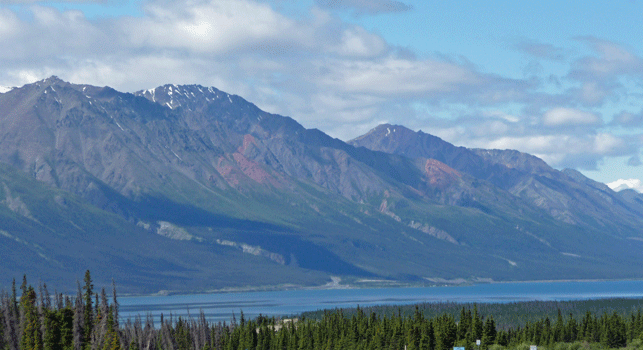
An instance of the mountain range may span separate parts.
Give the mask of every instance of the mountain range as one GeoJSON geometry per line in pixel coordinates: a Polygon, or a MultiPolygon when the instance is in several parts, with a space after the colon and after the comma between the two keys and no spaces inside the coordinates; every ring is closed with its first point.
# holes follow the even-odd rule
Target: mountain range
{"type": "Polygon", "coordinates": [[[447,281],[484,281],[641,278],[640,260],[643,243],[643,195],[632,191],[616,192],[574,170],[557,171],[535,156],[510,150],[488,150],[457,147],[434,136],[397,125],[382,125],[347,143],[315,129],[306,129],[291,118],[265,112],[241,97],[198,85],[166,85],[133,93],[123,93],[107,87],[73,84],[52,77],[0,93],[0,237],[2,250],[1,283],[6,285],[23,274],[71,290],[87,268],[99,285],[115,280],[123,292],[201,291],[237,288],[293,288],[342,284],[357,286],[443,283],[447,281]]]}

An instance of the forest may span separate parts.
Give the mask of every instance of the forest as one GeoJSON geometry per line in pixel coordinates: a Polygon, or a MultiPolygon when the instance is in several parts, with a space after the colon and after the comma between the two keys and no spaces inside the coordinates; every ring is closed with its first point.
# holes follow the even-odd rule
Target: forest
{"type": "MultiPolygon", "coordinates": [[[[482,314],[477,304],[462,304],[457,315],[445,312],[431,317],[424,316],[428,305],[415,305],[408,313],[409,307],[381,308],[319,311],[316,317],[280,318],[262,316],[247,320],[241,311],[238,320],[233,314],[230,322],[208,322],[202,311],[197,318],[163,317],[156,324],[150,315],[124,320],[119,319],[119,306],[114,283],[110,298],[104,288],[96,292],[88,270],[82,286],[79,281],[76,295],[50,294],[45,284],[38,285],[38,293],[23,277],[19,298],[15,280],[10,292],[2,291],[0,295],[0,348],[9,350],[211,350],[278,349],[282,350],[319,349],[403,349],[449,350],[458,347],[475,350],[529,349],[531,345],[537,345],[539,349],[565,350],[619,348],[637,349],[643,347],[643,318],[640,307],[625,314],[616,311],[599,313],[590,311],[565,314],[558,307],[555,318],[547,316],[512,325],[498,326],[492,314],[482,314]]],[[[514,309],[518,316],[524,309],[514,309]]]]}

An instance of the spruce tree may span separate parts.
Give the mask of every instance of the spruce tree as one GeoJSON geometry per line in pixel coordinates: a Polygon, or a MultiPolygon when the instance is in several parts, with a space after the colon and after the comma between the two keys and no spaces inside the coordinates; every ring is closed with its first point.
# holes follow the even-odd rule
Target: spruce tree
{"type": "Polygon", "coordinates": [[[482,339],[481,339],[483,346],[484,349],[487,349],[489,345],[494,344],[496,339],[496,333],[497,335],[495,322],[492,316],[489,316],[486,320],[484,324],[482,339]]]}
{"type": "Polygon", "coordinates": [[[479,314],[478,311],[477,305],[474,305],[474,310],[472,320],[472,334],[475,340],[481,339],[483,330],[483,323],[479,314]]]}
{"type": "Polygon", "coordinates": [[[20,345],[21,350],[42,350],[43,348],[40,326],[40,318],[37,311],[36,302],[36,294],[33,288],[30,286],[23,289],[23,294],[20,301],[20,306],[23,322],[21,325],[22,335],[20,345]]]}
{"type": "Polygon", "coordinates": [[[43,346],[44,350],[62,350],[61,343],[61,335],[62,325],[60,321],[59,313],[48,308],[43,308],[43,319],[44,329],[43,346]]]}
{"type": "Polygon", "coordinates": [[[558,311],[557,320],[554,326],[553,333],[554,342],[564,342],[565,327],[561,311],[559,308],[558,311]]]}
{"type": "Polygon", "coordinates": [[[460,317],[458,325],[458,335],[457,339],[462,340],[466,339],[466,335],[471,329],[472,319],[471,312],[472,311],[468,310],[466,312],[464,307],[463,306],[460,313],[460,317]]]}

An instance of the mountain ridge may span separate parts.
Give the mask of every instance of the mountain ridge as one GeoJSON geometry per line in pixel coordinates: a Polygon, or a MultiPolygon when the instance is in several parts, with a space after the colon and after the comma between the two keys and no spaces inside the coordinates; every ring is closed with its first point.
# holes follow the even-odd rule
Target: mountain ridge
{"type": "MultiPolygon", "coordinates": [[[[75,198],[82,206],[119,222],[129,234],[153,237],[158,246],[152,254],[133,254],[137,260],[106,269],[129,290],[148,291],[182,287],[170,279],[184,280],[186,289],[201,290],[254,285],[282,285],[286,279],[299,286],[323,284],[335,275],[349,282],[365,277],[420,284],[441,278],[511,280],[616,277],[625,278],[642,277],[634,267],[640,247],[638,225],[643,222],[643,204],[617,194],[572,171],[559,172],[533,156],[514,151],[473,150],[455,146],[429,134],[415,132],[399,126],[379,126],[370,133],[346,143],[315,129],[306,129],[291,118],[268,113],[240,97],[197,85],[167,85],[126,94],[110,88],[68,83],[53,77],[0,94],[0,163],[12,169],[11,177],[22,176],[75,198]],[[127,275],[140,270],[145,258],[171,262],[181,268],[175,271],[149,270],[141,286],[127,275]],[[221,269],[205,264],[225,259],[221,269]],[[404,137],[392,140],[396,133],[404,133],[404,137]]],[[[16,220],[34,222],[34,216],[16,214],[34,212],[35,194],[28,192],[18,201],[11,181],[7,181],[6,199],[0,205],[10,214],[0,221],[0,231],[35,245],[41,236],[16,231],[16,220]]],[[[82,239],[120,251],[131,251],[116,241],[88,233],[82,239]]],[[[74,264],[65,264],[60,280],[79,272],[77,265],[96,263],[87,255],[74,264]]],[[[59,252],[54,239],[47,248],[73,262],[73,253],[59,252]]],[[[63,213],[51,212],[65,222],[63,213]]],[[[96,251],[96,260],[107,253],[96,251]]]]}
{"type": "MultiPolygon", "coordinates": [[[[571,223],[579,220],[578,216],[586,210],[569,206],[572,201],[579,201],[580,197],[572,200],[570,193],[557,192],[550,186],[562,183],[568,188],[579,190],[579,185],[587,185],[584,196],[590,198],[593,203],[600,203],[599,197],[606,196],[611,201],[627,207],[628,212],[618,219],[633,218],[633,226],[640,222],[640,208],[630,207],[606,185],[591,180],[574,170],[557,171],[537,157],[513,150],[467,149],[463,147],[456,147],[434,136],[420,132],[414,133],[402,126],[380,125],[365,135],[348,142],[354,145],[401,155],[408,157],[427,157],[444,161],[448,165],[482,180],[486,180],[516,196],[528,199],[537,206],[547,210],[555,217],[571,223]],[[389,139],[391,129],[399,131],[404,134],[402,141],[395,143],[389,139]],[[414,148],[410,148],[409,143],[421,144],[414,148]],[[376,134],[386,136],[370,140],[376,134]]],[[[586,208],[591,206],[588,200],[578,204],[586,208]]],[[[601,209],[609,212],[610,208],[604,205],[601,209]]],[[[597,209],[595,215],[600,217],[597,209]]]]}

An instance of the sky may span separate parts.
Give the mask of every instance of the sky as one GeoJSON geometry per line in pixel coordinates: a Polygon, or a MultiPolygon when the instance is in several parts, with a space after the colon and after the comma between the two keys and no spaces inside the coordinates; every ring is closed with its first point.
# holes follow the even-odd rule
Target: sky
{"type": "Polygon", "coordinates": [[[557,169],[574,168],[594,180],[607,183],[621,179],[643,179],[643,29],[643,2],[636,0],[616,1],[529,1],[289,0],[78,0],[70,1],[0,0],[0,86],[20,86],[55,75],[69,82],[112,87],[121,91],[132,92],[170,83],[211,86],[242,97],[266,111],[292,117],[307,128],[317,128],[338,139],[350,140],[383,123],[396,124],[435,135],[458,146],[499,149],[514,149],[536,155],[557,169]]]}

